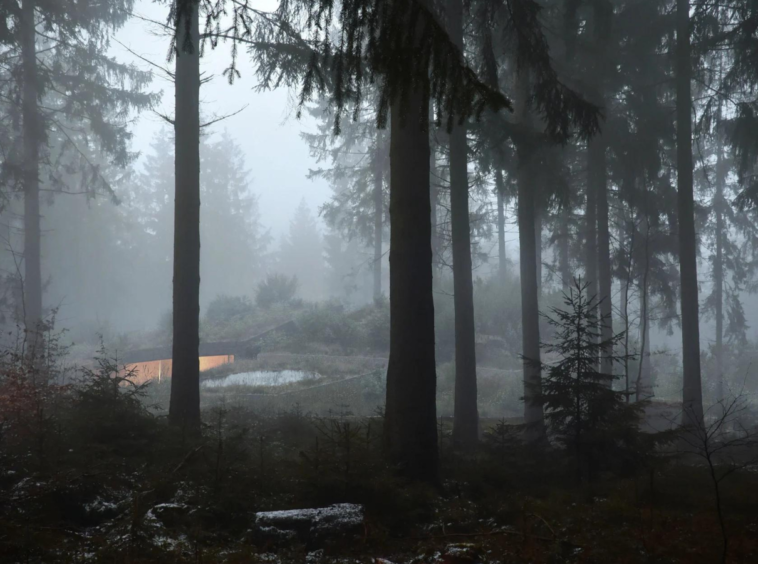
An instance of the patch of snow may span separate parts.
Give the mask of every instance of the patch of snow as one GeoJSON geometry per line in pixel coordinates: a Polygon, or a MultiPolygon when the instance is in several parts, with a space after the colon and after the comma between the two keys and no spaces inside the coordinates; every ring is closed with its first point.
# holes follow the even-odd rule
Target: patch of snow
{"type": "Polygon", "coordinates": [[[112,511],[118,509],[118,504],[110,501],[105,500],[99,497],[84,506],[85,510],[89,513],[101,513],[107,511],[112,511]]]}
{"type": "Polygon", "coordinates": [[[344,533],[357,528],[363,524],[364,516],[364,509],[362,505],[344,503],[322,508],[260,512],[255,515],[255,523],[259,531],[265,535],[290,538],[296,532],[313,536],[331,535],[344,533]]]}
{"type": "Polygon", "coordinates": [[[306,556],[306,564],[315,564],[321,561],[324,555],[324,550],[320,549],[312,552],[309,552],[306,556]]]}
{"type": "Polygon", "coordinates": [[[223,378],[210,380],[206,380],[202,383],[202,387],[209,388],[221,388],[233,386],[276,386],[308,380],[314,380],[321,377],[319,373],[294,370],[285,370],[283,371],[258,371],[232,374],[223,378]]]}

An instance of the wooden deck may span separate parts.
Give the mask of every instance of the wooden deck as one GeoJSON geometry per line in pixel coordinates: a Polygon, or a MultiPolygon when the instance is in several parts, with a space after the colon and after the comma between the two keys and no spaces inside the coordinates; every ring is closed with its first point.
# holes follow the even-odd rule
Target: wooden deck
{"type": "MultiPolygon", "coordinates": [[[[233,341],[206,343],[201,343],[199,347],[199,359],[201,372],[226,364],[233,363],[240,358],[255,359],[261,349],[261,344],[266,337],[279,332],[289,333],[297,328],[295,321],[290,321],[267,330],[243,341],[233,341]]],[[[160,347],[130,351],[124,354],[125,370],[135,370],[135,382],[140,383],[152,380],[161,380],[165,378],[170,378],[172,371],[172,346],[168,345],[160,347]]]]}

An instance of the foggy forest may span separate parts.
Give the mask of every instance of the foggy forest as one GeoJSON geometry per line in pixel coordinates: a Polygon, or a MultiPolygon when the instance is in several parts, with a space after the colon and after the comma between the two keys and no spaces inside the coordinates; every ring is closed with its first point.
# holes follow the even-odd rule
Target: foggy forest
{"type": "Polygon", "coordinates": [[[758,551],[758,0],[0,0],[0,563],[522,564],[757,563],[758,551]]]}

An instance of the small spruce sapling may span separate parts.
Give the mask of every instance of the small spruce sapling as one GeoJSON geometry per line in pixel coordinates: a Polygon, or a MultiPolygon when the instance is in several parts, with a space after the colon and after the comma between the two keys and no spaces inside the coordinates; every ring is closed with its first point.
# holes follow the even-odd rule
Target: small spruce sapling
{"type": "Polygon", "coordinates": [[[564,296],[564,308],[552,307],[550,315],[543,315],[555,330],[555,341],[550,344],[541,344],[548,358],[558,358],[554,363],[542,366],[544,373],[541,392],[535,397],[544,407],[546,420],[552,435],[573,457],[578,481],[592,481],[600,470],[617,468],[627,470],[639,465],[655,445],[655,435],[643,433],[639,427],[645,402],[627,403],[625,392],[613,390],[612,384],[616,376],[599,371],[599,358],[604,355],[615,363],[622,363],[627,357],[613,354],[614,348],[623,338],[623,332],[602,341],[601,332],[605,319],[597,317],[599,303],[594,296],[587,296],[587,284],[575,279],[574,284],[564,296]]]}

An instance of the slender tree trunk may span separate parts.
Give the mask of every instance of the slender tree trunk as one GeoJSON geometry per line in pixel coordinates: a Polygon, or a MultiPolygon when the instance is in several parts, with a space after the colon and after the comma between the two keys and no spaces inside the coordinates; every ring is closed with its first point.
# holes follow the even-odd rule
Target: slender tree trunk
{"type": "Polygon", "coordinates": [[[598,180],[602,173],[600,168],[602,164],[598,154],[602,148],[596,137],[589,140],[587,144],[587,182],[585,216],[585,273],[588,297],[598,298],[598,268],[597,261],[598,257],[597,246],[597,188],[598,180]]]}
{"type": "Polygon", "coordinates": [[[560,272],[562,290],[567,293],[572,283],[572,275],[570,267],[570,252],[569,209],[562,209],[559,221],[559,237],[557,242],[558,246],[559,274],[560,272]]]}
{"type": "Polygon", "coordinates": [[[677,94],[676,116],[677,122],[677,174],[681,295],[681,310],[683,373],[683,424],[701,428],[703,419],[700,354],[699,317],[697,265],[697,243],[694,215],[691,102],[691,65],[689,0],[677,0],[676,90],[677,94]]]}
{"type": "Polygon", "coordinates": [[[723,146],[721,126],[721,106],[718,110],[717,131],[716,192],[714,200],[716,252],[713,275],[715,299],[716,319],[715,351],[716,363],[716,401],[724,399],[723,353],[724,315],[723,303],[724,299],[724,269],[723,246],[725,234],[723,207],[725,202],[724,197],[724,188],[726,172],[723,156],[723,146]]]}
{"type": "Polygon", "coordinates": [[[505,188],[502,171],[499,168],[496,173],[497,209],[498,256],[498,271],[501,282],[505,282],[507,275],[507,260],[505,234],[505,228],[506,224],[505,217],[505,201],[504,192],[505,188]]]}
{"type": "Polygon", "coordinates": [[[384,206],[383,189],[385,154],[384,147],[384,133],[378,129],[376,139],[376,146],[374,158],[374,168],[373,172],[374,180],[373,198],[374,210],[374,227],[373,254],[374,258],[373,267],[373,298],[376,303],[382,298],[382,268],[383,234],[383,224],[384,206]]]}
{"type": "Polygon", "coordinates": [[[536,266],[537,270],[536,275],[538,295],[541,295],[543,274],[543,266],[542,225],[542,213],[535,201],[535,216],[534,221],[535,237],[536,266]]]}
{"type": "Polygon", "coordinates": [[[624,326],[624,361],[625,399],[628,404],[630,401],[631,390],[630,383],[630,360],[629,356],[630,328],[631,326],[629,314],[630,293],[632,285],[634,248],[635,241],[634,232],[635,229],[626,218],[625,208],[621,207],[621,213],[619,232],[619,239],[623,242],[624,248],[629,250],[625,253],[626,265],[626,275],[621,284],[621,315],[624,326]]]}
{"type": "Polygon", "coordinates": [[[387,373],[386,406],[384,426],[385,447],[388,458],[404,474],[413,479],[431,482],[438,481],[438,457],[436,403],[436,378],[432,281],[432,239],[430,197],[430,143],[427,129],[428,101],[419,89],[409,94],[404,109],[400,100],[394,101],[391,107],[390,163],[390,351],[387,373]]]}
{"type": "MultiPolygon", "coordinates": [[[[599,135],[598,142],[601,146],[598,157],[601,161],[598,165],[598,172],[602,173],[597,185],[597,221],[598,229],[597,233],[598,249],[598,285],[600,304],[600,315],[602,320],[601,335],[601,340],[608,343],[613,337],[612,299],[612,282],[610,248],[610,238],[608,192],[607,182],[605,145],[603,137],[599,135]]],[[[613,350],[610,348],[602,352],[601,372],[609,375],[613,373],[613,350]]]]}
{"type": "Polygon", "coordinates": [[[34,350],[37,337],[42,330],[43,313],[42,306],[41,245],[39,186],[39,148],[44,136],[39,116],[36,47],[35,0],[23,0],[20,24],[23,76],[22,109],[24,158],[23,165],[24,197],[24,265],[25,269],[23,287],[24,305],[24,320],[30,347],[34,350]]]}
{"type": "MultiPolygon", "coordinates": [[[[611,341],[613,334],[612,305],[612,288],[608,194],[606,142],[601,132],[591,140],[588,147],[588,169],[590,188],[595,194],[597,230],[596,232],[598,296],[601,325],[601,342],[611,341]]],[[[613,6],[609,0],[593,2],[593,19],[595,51],[594,57],[595,69],[595,96],[600,107],[605,107],[606,54],[613,21],[613,6]]],[[[611,346],[601,352],[601,372],[609,375],[613,373],[613,351],[611,346]]]]}
{"type": "MultiPolygon", "coordinates": [[[[506,209],[505,192],[505,185],[501,163],[495,162],[495,185],[497,204],[498,265],[498,273],[501,283],[505,282],[507,274],[507,256],[505,236],[505,213],[506,209]]],[[[495,90],[499,90],[499,81],[497,64],[492,41],[492,36],[489,18],[490,18],[489,10],[485,8],[480,12],[481,24],[484,29],[484,37],[482,57],[485,69],[485,77],[489,86],[495,90]]]]}
{"type": "Polygon", "coordinates": [[[200,278],[200,158],[199,96],[200,84],[199,51],[199,16],[198,1],[194,0],[177,21],[177,39],[175,91],[175,211],[174,234],[173,313],[173,355],[169,422],[182,429],[183,433],[193,435],[200,432],[199,365],[199,300],[200,278]]]}
{"type": "Polygon", "coordinates": [[[640,362],[635,394],[637,401],[645,400],[651,398],[653,394],[651,378],[652,370],[650,354],[649,319],[649,295],[646,276],[640,284],[640,314],[640,341],[641,345],[640,352],[640,362]]]}
{"type": "MultiPolygon", "coordinates": [[[[526,426],[526,436],[528,440],[541,440],[545,435],[543,407],[536,399],[541,393],[540,344],[537,266],[537,251],[535,221],[535,195],[533,158],[534,148],[530,142],[522,141],[517,147],[518,171],[518,214],[521,299],[522,303],[522,344],[524,388],[524,418],[526,426]]],[[[526,104],[529,88],[529,80],[527,71],[521,71],[517,79],[518,106],[517,111],[521,121],[527,128],[531,124],[526,104]]]]}
{"type": "Polygon", "coordinates": [[[436,157],[434,147],[430,145],[430,192],[429,196],[430,200],[431,238],[433,270],[436,274],[442,263],[440,259],[441,245],[439,230],[438,208],[439,204],[439,169],[437,168],[436,157]]]}
{"type": "MultiPolygon", "coordinates": [[[[597,224],[597,186],[601,172],[601,161],[599,157],[599,150],[601,146],[596,137],[589,140],[587,144],[587,176],[585,219],[585,271],[588,298],[595,300],[590,316],[594,319],[598,316],[597,300],[599,300],[597,279],[598,267],[597,224]]],[[[598,370],[597,361],[593,363],[593,370],[598,370]]]]}
{"type": "MultiPolygon", "coordinates": [[[[456,123],[449,136],[450,162],[450,193],[454,294],[455,330],[455,365],[456,369],[454,407],[453,440],[456,447],[466,449],[474,447],[478,441],[479,421],[477,402],[477,387],[474,310],[469,205],[468,166],[468,150],[465,124],[456,123]]],[[[448,0],[448,31],[453,42],[463,50],[463,0],[448,0]]]]}
{"type": "Polygon", "coordinates": [[[640,302],[640,354],[637,378],[635,388],[636,401],[648,399],[653,396],[651,377],[652,369],[650,359],[649,320],[649,295],[650,255],[650,246],[651,240],[650,233],[648,199],[646,187],[643,201],[644,217],[641,226],[641,234],[643,238],[643,257],[641,279],[639,284],[640,302]]]}

